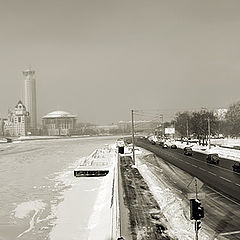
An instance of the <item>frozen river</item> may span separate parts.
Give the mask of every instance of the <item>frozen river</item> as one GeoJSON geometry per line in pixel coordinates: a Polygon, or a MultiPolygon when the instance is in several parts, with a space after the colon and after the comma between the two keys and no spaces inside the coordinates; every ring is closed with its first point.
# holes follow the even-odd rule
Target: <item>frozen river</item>
{"type": "MultiPolygon", "coordinates": [[[[65,194],[71,189],[82,193],[82,203],[80,200],[79,205],[85,205],[78,211],[82,211],[79,217],[80,226],[84,228],[94,226],[97,216],[93,217],[91,211],[95,201],[99,201],[97,192],[103,184],[107,184],[95,178],[82,180],[81,184],[74,188],[74,184],[79,180],[73,177],[73,170],[81,159],[88,156],[97,148],[102,148],[107,144],[111,144],[116,141],[116,137],[103,137],[99,138],[64,139],[41,141],[30,141],[0,145],[0,240],[4,240],[23,239],[27,240],[32,239],[61,239],[62,232],[57,228],[67,224],[70,232],[75,225],[71,223],[72,219],[68,219],[67,213],[63,209],[67,202],[71,203],[75,199],[68,199],[70,195],[65,194]],[[64,206],[58,210],[60,205],[64,206]],[[58,219],[57,215],[63,219],[58,219]]],[[[62,236],[62,239],[88,239],[89,235],[86,229],[80,229],[78,234],[82,234],[81,238],[76,237],[66,238],[68,236],[62,236]]],[[[71,209],[73,215],[75,210],[71,209]]]]}

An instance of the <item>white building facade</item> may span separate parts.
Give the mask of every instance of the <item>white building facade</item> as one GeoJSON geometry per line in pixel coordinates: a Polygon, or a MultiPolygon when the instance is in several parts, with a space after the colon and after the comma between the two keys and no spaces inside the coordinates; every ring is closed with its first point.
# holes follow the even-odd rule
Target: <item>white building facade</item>
{"type": "Polygon", "coordinates": [[[64,111],[56,111],[49,113],[45,116],[42,118],[43,128],[43,133],[44,135],[55,136],[64,136],[71,135],[72,133],[76,128],[76,116],[64,111]]]}
{"type": "Polygon", "coordinates": [[[29,114],[26,109],[26,108],[20,100],[13,111],[9,111],[8,115],[8,119],[4,121],[4,135],[9,136],[26,136],[28,133],[30,126],[30,121],[29,114]]]}

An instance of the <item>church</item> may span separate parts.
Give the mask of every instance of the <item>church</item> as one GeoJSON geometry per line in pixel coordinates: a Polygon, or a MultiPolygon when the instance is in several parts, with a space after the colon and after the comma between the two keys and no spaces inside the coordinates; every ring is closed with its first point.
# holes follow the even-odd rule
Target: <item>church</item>
{"type": "Polygon", "coordinates": [[[4,132],[5,136],[25,136],[27,135],[30,128],[30,120],[29,113],[26,109],[26,108],[22,102],[23,101],[19,101],[15,107],[13,111],[9,111],[8,114],[8,118],[4,123],[4,132]]]}

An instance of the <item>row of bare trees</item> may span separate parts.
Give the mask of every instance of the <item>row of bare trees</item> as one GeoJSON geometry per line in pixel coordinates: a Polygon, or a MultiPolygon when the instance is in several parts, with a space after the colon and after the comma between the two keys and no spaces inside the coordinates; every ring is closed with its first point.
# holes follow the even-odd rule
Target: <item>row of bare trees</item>
{"type": "Polygon", "coordinates": [[[234,103],[229,107],[224,119],[220,119],[211,111],[204,110],[192,112],[188,111],[182,112],[177,113],[174,121],[176,130],[181,136],[193,135],[198,138],[205,138],[208,134],[208,128],[210,123],[210,131],[211,135],[217,135],[222,134],[225,136],[229,135],[235,137],[240,136],[240,101],[235,103],[234,103]]]}

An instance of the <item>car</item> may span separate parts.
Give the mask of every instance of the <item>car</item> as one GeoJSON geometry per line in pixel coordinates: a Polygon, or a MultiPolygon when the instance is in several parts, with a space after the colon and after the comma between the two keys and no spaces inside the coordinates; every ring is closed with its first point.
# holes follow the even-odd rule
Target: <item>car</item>
{"type": "Polygon", "coordinates": [[[233,149],[240,150],[240,146],[233,146],[233,149]]]}
{"type": "Polygon", "coordinates": [[[206,157],[207,163],[209,163],[218,165],[220,161],[218,154],[208,154],[207,159],[206,157]]]}
{"type": "Polygon", "coordinates": [[[156,142],[152,140],[150,141],[152,145],[156,145],[156,142]]]}
{"type": "Polygon", "coordinates": [[[177,148],[176,144],[172,144],[171,147],[171,149],[177,149],[177,148]]]}
{"type": "Polygon", "coordinates": [[[232,167],[233,171],[236,172],[240,173],[240,162],[235,162],[233,166],[232,167]]]}
{"type": "Polygon", "coordinates": [[[185,147],[184,150],[184,155],[192,156],[193,154],[192,148],[190,147],[185,147]]]}

